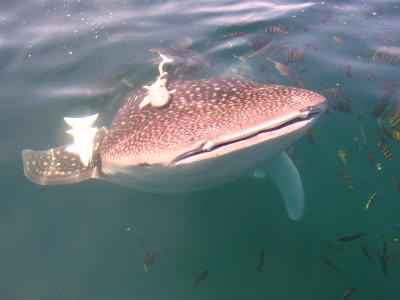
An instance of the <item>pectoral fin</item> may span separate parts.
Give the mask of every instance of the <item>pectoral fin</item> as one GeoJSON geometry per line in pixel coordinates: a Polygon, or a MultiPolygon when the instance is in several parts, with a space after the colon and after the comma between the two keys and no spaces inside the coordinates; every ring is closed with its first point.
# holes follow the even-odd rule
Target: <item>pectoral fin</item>
{"type": "Polygon", "coordinates": [[[304,198],[304,193],[303,186],[300,175],[296,167],[286,152],[283,152],[274,158],[267,164],[266,171],[271,179],[276,183],[280,190],[284,199],[287,209],[289,216],[292,220],[299,220],[303,216],[304,212],[304,207],[305,203],[304,198]]]}
{"type": "Polygon", "coordinates": [[[100,164],[99,149],[100,143],[107,131],[104,127],[98,130],[98,131],[94,140],[93,157],[92,161],[86,166],[82,163],[78,154],[66,150],[70,146],[68,145],[43,151],[22,150],[22,157],[25,176],[33,182],[42,185],[60,185],[76,183],[82,181],[92,178],[99,178],[99,168],[100,164]]]}

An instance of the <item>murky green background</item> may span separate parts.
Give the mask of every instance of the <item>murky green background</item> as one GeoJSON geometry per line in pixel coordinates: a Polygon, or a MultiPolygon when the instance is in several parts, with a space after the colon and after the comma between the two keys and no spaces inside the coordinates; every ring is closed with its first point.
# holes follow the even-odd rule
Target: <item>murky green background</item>
{"type": "MultiPolygon", "coordinates": [[[[97,1],[78,0],[74,1],[18,1],[0,2],[0,299],[264,299],[340,299],[348,289],[360,287],[351,295],[351,299],[398,299],[399,259],[388,260],[388,272],[384,275],[378,255],[382,253],[382,234],[388,243],[388,254],[398,253],[400,197],[390,177],[399,178],[399,142],[386,138],[395,160],[389,162],[375,144],[381,140],[376,118],[370,113],[384,94],[384,84],[392,81],[395,91],[385,112],[400,102],[399,84],[400,63],[391,65],[389,59],[373,60],[373,54],[384,46],[400,53],[400,1],[270,1],[97,1]],[[332,109],[313,128],[313,146],[305,137],[294,145],[291,154],[302,176],[306,195],[306,214],[299,222],[289,220],[278,189],[268,178],[259,179],[246,175],[236,181],[210,190],[173,196],[163,196],[143,193],[100,181],[91,181],[69,186],[42,187],[29,182],[23,175],[20,153],[25,148],[41,150],[70,142],[62,117],[103,111],[102,124],[107,125],[115,109],[130,89],[126,81],[137,87],[153,81],[158,72],[153,60],[158,57],[149,48],[169,48],[182,42],[187,36],[194,40],[188,49],[195,58],[182,60],[194,67],[175,75],[183,78],[207,78],[229,73],[237,77],[247,71],[250,80],[294,85],[293,80],[280,75],[270,62],[265,73],[259,71],[269,57],[282,62],[289,51],[295,47],[307,51],[303,61],[288,65],[304,81],[307,88],[317,91],[339,86],[352,106],[352,112],[346,113],[332,109]],[[234,57],[252,52],[251,38],[260,37],[275,41],[273,47],[267,52],[244,63],[234,57]],[[158,253],[153,265],[146,274],[143,258],[150,250],[158,253]],[[339,243],[338,238],[364,232],[365,236],[348,243],[339,243]],[[289,34],[267,33],[263,30],[272,26],[284,28],[289,34]],[[369,153],[383,165],[379,172],[366,158],[369,153]],[[374,261],[370,263],[360,250],[360,244],[367,246],[374,261]],[[353,188],[349,188],[341,173],[344,169],[351,175],[353,188]],[[333,262],[343,275],[338,274],[321,259],[321,255],[333,262]],[[266,253],[262,271],[257,271],[261,249],[266,253]],[[363,208],[373,192],[379,193],[367,211],[363,208]],[[198,275],[207,269],[208,275],[199,285],[194,284],[198,275]],[[347,165],[336,154],[339,149],[347,151],[347,165]],[[275,49],[287,42],[290,49],[274,55],[275,49]],[[366,132],[360,150],[357,143],[361,140],[360,128],[366,132]],[[351,77],[345,76],[346,65],[352,65],[351,77]],[[308,67],[304,73],[299,73],[300,67],[308,67]],[[369,70],[373,77],[366,81],[369,70]]],[[[382,114],[382,121],[387,123],[387,114],[382,114]]]]}

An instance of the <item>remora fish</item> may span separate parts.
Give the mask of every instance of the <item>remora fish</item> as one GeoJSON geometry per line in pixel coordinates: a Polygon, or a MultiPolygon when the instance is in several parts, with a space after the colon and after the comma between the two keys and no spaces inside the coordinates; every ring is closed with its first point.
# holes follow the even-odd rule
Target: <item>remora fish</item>
{"type": "Polygon", "coordinates": [[[42,151],[23,150],[22,155],[25,175],[29,180],[42,185],[55,185],[76,183],[93,178],[106,180],[140,190],[156,193],[177,193],[205,189],[233,180],[266,162],[265,168],[269,176],[278,186],[282,192],[290,217],[295,220],[300,218],[304,211],[304,194],[300,176],[295,166],[284,150],[305,134],[312,125],[326,110],[326,101],[324,97],[314,92],[298,88],[266,84],[260,85],[232,78],[216,78],[205,80],[183,81],[172,81],[168,83],[168,90],[175,90],[166,106],[160,107],[146,106],[140,109],[139,105],[148,93],[146,89],[140,88],[132,92],[118,111],[109,129],[99,128],[93,140],[93,151],[90,162],[86,166],[81,162],[78,154],[68,151],[69,145],[42,151]]]}

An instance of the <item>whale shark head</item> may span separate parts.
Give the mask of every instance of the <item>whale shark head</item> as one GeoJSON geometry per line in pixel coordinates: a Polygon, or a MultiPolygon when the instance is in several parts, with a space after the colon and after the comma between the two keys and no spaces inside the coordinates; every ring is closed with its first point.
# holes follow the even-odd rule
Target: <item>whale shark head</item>
{"type": "Polygon", "coordinates": [[[276,85],[259,85],[232,78],[217,78],[209,80],[183,81],[170,82],[168,88],[176,90],[170,103],[161,109],[149,107],[140,110],[137,105],[145,95],[145,89],[140,89],[134,92],[120,109],[110,128],[101,146],[100,153],[104,173],[112,173],[116,170],[130,166],[151,165],[176,166],[211,159],[260,144],[268,140],[279,141],[279,137],[284,137],[306,128],[324,112],[326,107],[325,98],[317,93],[299,88],[276,85]]]}

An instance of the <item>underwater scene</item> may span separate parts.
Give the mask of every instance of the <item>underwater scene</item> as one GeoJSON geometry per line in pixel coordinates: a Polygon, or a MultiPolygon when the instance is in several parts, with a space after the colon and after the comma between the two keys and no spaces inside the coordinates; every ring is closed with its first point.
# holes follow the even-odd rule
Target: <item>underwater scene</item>
{"type": "Polygon", "coordinates": [[[179,300],[344,299],[399,300],[400,257],[400,0],[332,0],[328,1],[152,0],[16,0],[0,2],[0,274],[0,299],[96,299],[179,300]]]}

